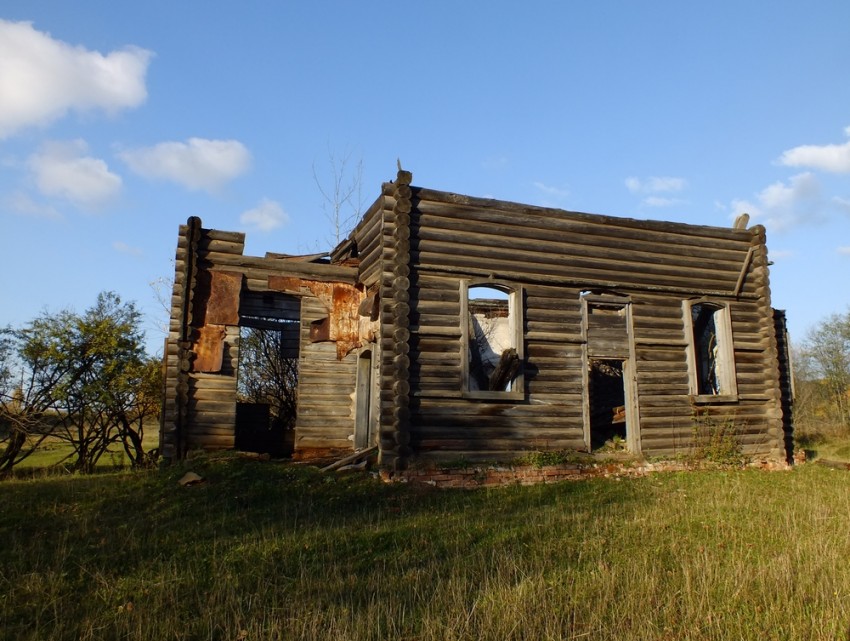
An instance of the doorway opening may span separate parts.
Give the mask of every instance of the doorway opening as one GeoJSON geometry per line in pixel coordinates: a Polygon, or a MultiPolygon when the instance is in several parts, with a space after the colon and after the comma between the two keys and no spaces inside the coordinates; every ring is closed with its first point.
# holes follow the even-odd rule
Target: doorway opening
{"type": "Polygon", "coordinates": [[[373,379],[372,358],[372,352],[368,350],[361,353],[357,362],[356,395],[356,409],[354,443],[355,449],[359,450],[370,446],[373,440],[372,417],[373,413],[372,408],[373,401],[372,396],[373,379]]]}
{"type": "Polygon", "coordinates": [[[613,359],[594,359],[589,362],[590,439],[591,451],[605,450],[624,451],[628,449],[627,442],[626,399],[624,381],[624,361],[613,359]]]}
{"type": "Polygon", "coordinates": [[[269,454],[273,456],[289,456],[294,448],[294,432],[297,410],[300,321],[300,302],[297,298],[276,293],[263,293],[245,296],[240,311],[240,334],[238,354],[237,395],[235,447],[239,450],[269,454]]]}

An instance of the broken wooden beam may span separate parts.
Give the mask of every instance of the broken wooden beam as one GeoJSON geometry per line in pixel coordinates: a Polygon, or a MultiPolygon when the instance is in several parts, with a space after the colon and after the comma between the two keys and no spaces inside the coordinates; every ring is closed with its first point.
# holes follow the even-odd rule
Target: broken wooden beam
{"type": "Polygon", "coordinates": [[[368,448],[361,450],[343,458],[321,469],[320,472],[326,472],[335,470],[346,465],[367,457],[378,450],[378,446],[375,445],[368,448]]]}

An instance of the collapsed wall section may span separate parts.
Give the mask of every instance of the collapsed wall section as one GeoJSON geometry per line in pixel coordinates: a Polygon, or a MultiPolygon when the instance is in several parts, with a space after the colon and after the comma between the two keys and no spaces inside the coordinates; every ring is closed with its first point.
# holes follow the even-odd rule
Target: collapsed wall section
{"type": "Polygon", "coordinates": [[[193,449],[227,449],[235,446],[240,324],[244,313],[249,313],[254,324],[264,315],[260,306],[264,293],[283,293],[301,301],[295,320],[300,322],[298,404],[295,425],[295,450],[305,455],[353,449],[353,397],[356,357],[352,352],[359,342],[359,308],[363,292],[357,286],[357,267],[314,262],[312,256],[304,259],[271,254],[264,258],[243,256],[244,234],[202,228],[200,219],[193,217],[179,230],[171,319],[164,357],[164,398],[161,426],[162,454],[168,460],[180,458],[193,449]],[[246,299],[250,299],[250,312],[245,309],[246,299]]]}

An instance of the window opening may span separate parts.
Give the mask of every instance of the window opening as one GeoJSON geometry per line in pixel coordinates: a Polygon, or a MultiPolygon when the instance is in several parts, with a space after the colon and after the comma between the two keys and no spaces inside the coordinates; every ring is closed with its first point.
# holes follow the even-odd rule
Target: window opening
{"type": "Polygon", "coordinates": [[[589,365],[590,431],[591,443],[591,450],[609,449],[622,450],[627,448],[627,431],[624,378],[624,360],[590,360],[589,365]]]}
{"type": "Polygon", "coordinates": [[[721,324],[723,308],[719,308],[708,304],[699,303],[691,305],[691,316],[693,331],[693,341],[695,356],[697,394],[704,395],[718,395],[728,392],[723,388],[726,377],[724,357],[718,328],[721,324]]]}
{"type": "Polygon", "coordinates": [[[466,387],[468,391],[502,392],[515,390],[521,370],[521,358],[517,335],[517,294],[506,289],[489,286],[470,286],[467,290],[467,349],[468,365],[466,387]]]}

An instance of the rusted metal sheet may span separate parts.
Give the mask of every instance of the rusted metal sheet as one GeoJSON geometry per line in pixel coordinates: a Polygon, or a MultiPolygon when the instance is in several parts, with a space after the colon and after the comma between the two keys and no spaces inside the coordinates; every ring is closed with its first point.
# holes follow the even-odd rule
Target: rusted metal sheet
{"type": "Polygon", "coordinates": [[[328,317],[320,322],[314,322],[310,329],[310,342],[332,341],[337,343],[337,355],[340,360],[365,341],[373,340],[374,334],[367,325],[364,332],[360,316],[365,313],[372,319],[377,318],[379,305],[376,296],[371,296],[368,305],[364,301],[366,296],[363,286],[337,282],[329,282],[285,276],[269,276],[268,285],[271,290],[294,293],[301,293],[302,288],[307,289],[322,302],[328,311],[328,317]]]}
{"type": "Polygon", "coordinates": [[[318,298],[328,310],[328,317],[312,324],[310,330],[310,342],[334,341],[337,345],[337,355],[340,360],[361,344],[361,326],[359,309],[365,297],[365,293],[362,286],[279,276],[269,276],[269,288],[277,291],[300,292],[301,288],[305,288],[318,298]]]}
{"type": "Polygon", "coordinates": [[[337,355],[340,359],[361,345],[360,337],[359,306],[364,297],[364,292],[356,287],[342,284],[335,284],[333,288],[333,306],[331,314],[331,335],[337,344],[337,355]]]}
{"type": "Polygon", "coordinates": [[[301,292],[302,279],[299,277],[277,276],[268,276],[268,285],[269,289],[282,292],[300,294],[301,292]]]}
{"type": "Polygon", "coordinates": [[[205,325],[239,325],[239,301],[243,278],[243,274],[210,270],[211,279],[210,294],[206,308],[205,325]]]}
{"type": "Polygon", "coordinates": [[[206,325],[198,330],[199,336],[193,346],[195,357],[192,363],[192,371],[197,372],[215,373],[221,371],[223,359],[224,345],[226,330],[224,326],[218,325],[206,325]]]}

